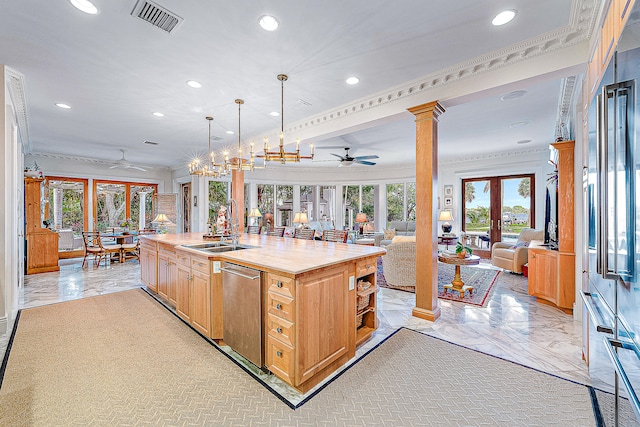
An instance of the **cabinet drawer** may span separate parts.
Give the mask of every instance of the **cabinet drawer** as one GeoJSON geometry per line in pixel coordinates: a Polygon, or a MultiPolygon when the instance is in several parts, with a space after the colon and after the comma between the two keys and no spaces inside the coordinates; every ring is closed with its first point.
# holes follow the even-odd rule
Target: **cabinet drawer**
{"type": "Polygon", "coordinates": [[[174,257],[176,253],[175,249],[174,247],[169,245],[169,246],[161,244],[159,244],[158,247],[158,252],[160,255],[164,255],[170,257],[174,257]]]}
{"type": "Polygon", "coordinates": [[[148,241],[147,239],[140,239],[140,247],[147,250],[152,251],[156,251],[156,242],[152,241],[148,241]]]}
{"type": "Polygon", "coordinates": [[[293,348],[283,344],[276,340],[269,337],[267,339],[266,360],[268,369],[277,376],[287,382],[293,385],[294,369],[294,353],[293,348]]]}
{"type": "Polygon", "coordinates": [[[268,313],[278,317],[280,317],[289,321],[292,322],[294,321],[294,313],[295,305],[293,299],[273,292],[268,293],[267,301],[268,313]]]}
{"type": "Polygon", "coordinates": [[[269,314],[268,317],[268,323],[267,325],[268,335],[292,347],[293,347],[295,343],[294,328],[294,323],[288,321],[282,318],[269,314]]]}
{"type": "Polygon", "coordinates": [[[190,256],[180,252],[176,252],[176,261],[177,263],[186,267],[191,268],[191,258],[190,256]]]}
{"type": "Polygon", "coordinates": [[[361,277],[369,274],[376,273],[377,265],[377,257],[372,257],[356,262],[356,277],[361,277]]]}
{"type": "Polygon", "coordinates": [[[206,274],[209,274],[210,270],[209,271],[209,266],[210,264],[208,259],[195,258],[191,258],[191,265],[192,269],[206,274]]]}
{"type": "Polygon", "coordinates": [[[269,273],[267,280],[267,291],[284,295],[289,297],[293,299],[295,294],[294,285],[294,279],[269,273]]]}

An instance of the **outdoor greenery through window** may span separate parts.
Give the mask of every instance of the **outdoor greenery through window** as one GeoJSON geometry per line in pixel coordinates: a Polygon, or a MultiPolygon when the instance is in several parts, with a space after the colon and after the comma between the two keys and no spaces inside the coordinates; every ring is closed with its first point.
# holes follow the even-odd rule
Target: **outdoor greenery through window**
{"type": "Polygon", "coordinates": [[[82,231],[87,229],[85,224],[87,219],[86,199],[87,195],[88,180],[84,179],[53,178],[49,178],[48,182],[49,186],[49,217],[53,222],[54,228],[58,230],[63,229],[69,229],[73,230],[74,234],[79,235],[82,231]]]}
{"type": "Polygon", "coordinates": [[[121,229],[128,228],[132,229],[147,228],[151,226],[153,207],[153,197],[157,191],[157,185],[153,184],[110,181],[103,181],[95,180],[94,185],[94,198],[95,202],[94,223],[94,229],[98,231],[104,231],[108,229],[121,229]],[[140,217],[143,211],[143,215],[142,222],[140,217]],[[144,199],[144,205],[141,204],[144,199]]]}
{"type": "Polygon", "coordinates": [[[228,196],[228,183],[219,181],[209,181],[209,189],[208,193],[209,197],[208,206],[208,212],[209,218],[214,225],[218,215],[218,211],[221,206],[227,206],[228,196]]]}
{"type": "Polygon", "coordinates": [[[401,183],[387,184],[387,227],[390,221],[402,221],[404,220],[415,221],[416,217],[416,188],[415,181],[411,183],[401,183]]]}
{"type": "Polygon", "coordinates": [[[293,193],[293,186],[289,185],[276,185],[276,201],[278,213],[276,220],[276,225],[283,226],[289,226],[293,225],[293,215],[292,211],[293,193]]]}
{"type": "Polygon", "coordinates": [[[262,214],[263,224],[268,226],[271,229],[274,225],[273,221],[274,217],[274,184],[257,184],[258,202],[258,208],[262,214]]]}

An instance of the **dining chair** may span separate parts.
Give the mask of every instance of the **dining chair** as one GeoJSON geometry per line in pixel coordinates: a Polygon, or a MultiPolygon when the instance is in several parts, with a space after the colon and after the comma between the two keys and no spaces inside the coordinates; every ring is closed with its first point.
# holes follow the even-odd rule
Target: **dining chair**
{"type": "Polygon", "coordinates": [[[346,243],[348,235],[348,230],[337,230],[323,230],[323,241],[337,242],[346,243]]]}
{"type": "Polygon", "coordinates": [[[120,255],[121,245],[117,245],[111,244],[107,245],[103,244],[100,232],[82,232],[85,249],[85,254],[83,259],[82,268],[84,268],[88,256],[93,254],[94,260],[94,265],[98,267],[102,259],[111,261],[111,255],[116,253],[120,255]]]}
{"type": "Polygon", "coordinates": [[[269,236],[282,237],[284,236],[285,227],[274,227],[273,229],[269,230],[267,230],[265,234],[269,236]]]}
{"type": "Polygon", "coordinates": [[[247,233],[250,234],[260,234],[261,230],[260,226],[256,225],[251,225],[247,227],[247,233]]]}
{"type": "Polygon", "coordinates": [[[307,240],[313,240],[314,238],[315,230],[310,228],[296,228],[294,231],[294,238],[298,239],[307,240]]]}

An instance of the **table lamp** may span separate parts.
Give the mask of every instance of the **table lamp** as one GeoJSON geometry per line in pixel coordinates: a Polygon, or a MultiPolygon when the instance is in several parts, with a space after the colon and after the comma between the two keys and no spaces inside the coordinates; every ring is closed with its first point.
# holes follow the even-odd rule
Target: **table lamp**
{"type": "MultiPolygon", "coordinates": [[[[248,216],[251,218],[260,218],[263,216],[258,208],[252,208],[248,216]]],[[[256,219],[256,224],[254,225],[259,225],[259,219],[256,219]]]]}
{"type": "Polygon", "coordinates": [[[452,225],[447,221],[453,221],[453,219],[452,214],[450,210],[441,210],[439,216],[438,220],[441,221],[445,221],[442,225],[443,234],[444,233],[450,233],[452,229],[452,225]]]}
{"type": "Polygon", "coordinates": [[[294,216],[293,222],[299,224],[299,228],[304,228],[306,223],[307,225],[308,223],[308,217],[306,212],[296,212],[294,216]]]}
{"type": "Polygon", "coordinates": [[[366,223],[367,221],[366,213],[360,212],[356,214],[355,222],[359,224],[359,233],[362,234],[363,232],[363,223],[366,223]]]}
{"type": "Polygon", "coordinates": [[[162,213],[161,213],[157,215],[153,221],[154,222],[159,224],[159,232],[163,234],[167,232],[167,224],[171,222],[168,218],[166,214],[162,213]]]}

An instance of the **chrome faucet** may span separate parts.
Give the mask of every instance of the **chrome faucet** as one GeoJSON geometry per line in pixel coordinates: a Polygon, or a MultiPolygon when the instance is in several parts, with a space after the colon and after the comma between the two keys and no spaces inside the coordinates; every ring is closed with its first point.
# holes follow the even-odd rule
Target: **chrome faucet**
{"type": "Polygon", "coordinates": [[[230,236],[232,240],[233,248],[235,250],[238,243],[239,237],[239,225],[238,206],[236,201],[232,197],[228,201],[228,207],[231,213],[232,218],[230,218],[230,236]]]}

